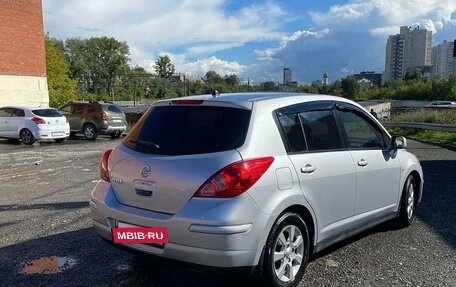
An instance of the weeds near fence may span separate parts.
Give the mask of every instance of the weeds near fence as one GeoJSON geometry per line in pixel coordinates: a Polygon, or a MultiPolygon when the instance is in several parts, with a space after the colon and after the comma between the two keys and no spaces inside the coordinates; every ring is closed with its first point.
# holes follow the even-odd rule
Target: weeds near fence
{"type": "Polygon", "coordinates": [[[448,124],[456,124],[456,109],[447,109],[443,110],[429,109],[423,109],[425,110],[420,110],[403,113],[397,114],[392,116],[390,120],[394,122],[421,122],[425,123],[448,124]]]}

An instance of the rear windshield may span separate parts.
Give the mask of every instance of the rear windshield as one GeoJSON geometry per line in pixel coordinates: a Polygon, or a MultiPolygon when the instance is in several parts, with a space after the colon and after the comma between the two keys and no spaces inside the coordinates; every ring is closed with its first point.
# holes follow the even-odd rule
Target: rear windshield
{"type": "Polygon", "coordinates": [[[62,117],[62,115],[59,111],[52,109],[37,109],[32,111],[35,115],[43,117],[62,117]]]}
{"type": "Polygon", "coordinates": [[[185,155],[216,152],[224,151],[238,148],[242,145],[245,139],[249,123],[250,115],[250,111],[242,109],[222,107],[206,106],[159,106],[151,109],[143,116],[124,140],[123,144],[132,149],[139,152],[154,154],[173,155],[185,155]]]}
{"type": "Polygon", "coordinates": [[[103,108],[104,111],[107,111],[115,113],[123,113],[121,109],[118,106],[114,105],[104,105],[103,108]]]}

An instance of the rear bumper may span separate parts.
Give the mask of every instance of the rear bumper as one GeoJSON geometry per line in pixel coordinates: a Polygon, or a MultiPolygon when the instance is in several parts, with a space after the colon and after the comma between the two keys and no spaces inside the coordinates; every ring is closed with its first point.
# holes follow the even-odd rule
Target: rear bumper
{"type": "Polygon", "coordinates": [[[109,183],[100,181],[92,192],[90,202],[91,214],[94,228],[99,235],[112,242],[111,228],[116,227],[118,221],[145,227],[164,227],[168,230],[169,242],[162,248],[141,244],[129,244],[125,246],[136,250],[166,258],[192,263],[217,267],[237,267],[254,266],[258,264],[269,229],[265,228],[269,217],[259,211],[251,198],[247,194],[234,199],[191,199],[182,210],[173,215],[154,212],[123,205],[117,201],[109,183]]]}
{"type": "Polygon", "coordinates": [[[33,132],[34,137],[36,140],[57,139],[63,139],[68,137],[70,133],[70,131],[69,126],[58,126],[56,127],[51,127],[53,128],[47,127],[40,127],[34,131],[33,132]]]}
{"type": "Polygon", "coordinates": [[[107,134],[117,133],[120,134],[124,132],[127,128],[124,124],[123,126],[112,126],[102,127],[101,130],[102,133],[107,134]]]}

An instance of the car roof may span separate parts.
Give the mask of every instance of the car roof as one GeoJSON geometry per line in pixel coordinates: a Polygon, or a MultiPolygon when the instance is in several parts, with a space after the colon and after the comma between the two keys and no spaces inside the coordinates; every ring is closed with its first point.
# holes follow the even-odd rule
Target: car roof
{"type": "Polygon", "coordinates": [[[354,104],[360,107],[361,106],[345,98],[335,96],[318,94],[300,93],[274,92],[251,92],[249,93],[232,93],[220,94],[216,96],[210,95],[204,95],[184,97],[157,101],[154,105],[164,105],[175,100],[181,101],[190,100],[204,100],[205,102],[222,103],[227,103],[244,107],[249,109],[252,107],[252,103],[257,102],[269,102],[272,104],[283,105],[291,105],[295,103],[318,101],[326,100],[327,101],[340,101],[354,104]]]}
{"type": "Polygon", "coordinates": [[[23,106],[1,106],[0,108],[12,108],[17,109],[32,110],[45,109],[49,109],[56,110],[55,108],[47,107],[39,107],[23,106]]]}

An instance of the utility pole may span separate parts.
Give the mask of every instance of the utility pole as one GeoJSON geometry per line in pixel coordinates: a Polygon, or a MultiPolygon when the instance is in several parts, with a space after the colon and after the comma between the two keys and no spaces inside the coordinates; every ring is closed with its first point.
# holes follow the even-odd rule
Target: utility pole
{"type": "Polygon", "coordinates": [[[184,87],[184,97],[187,96],[187,89],[186,80],[186,76],[185,72],[183,77],[184,81],[183,80],[184,87]]]}

